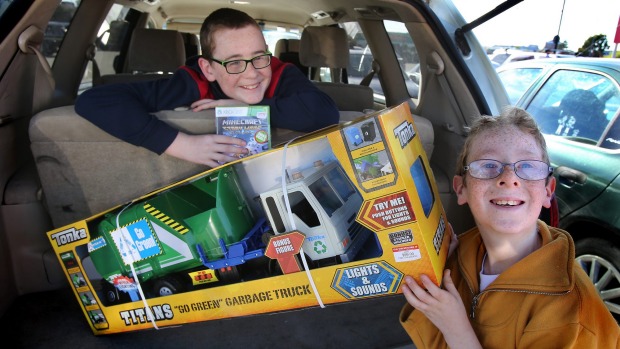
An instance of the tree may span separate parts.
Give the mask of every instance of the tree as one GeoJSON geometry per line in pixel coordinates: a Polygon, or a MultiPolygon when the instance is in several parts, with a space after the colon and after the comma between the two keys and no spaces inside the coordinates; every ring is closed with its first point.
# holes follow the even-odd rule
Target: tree
{"type": "Polygon", "coordinates": [[[602,34],[598,34],[590,37],[584,43],[582,47],[578,49],[577,56],[598,57],[602,57],[606,49],[610,47],[607,40],[606,35],[602,34]]]}

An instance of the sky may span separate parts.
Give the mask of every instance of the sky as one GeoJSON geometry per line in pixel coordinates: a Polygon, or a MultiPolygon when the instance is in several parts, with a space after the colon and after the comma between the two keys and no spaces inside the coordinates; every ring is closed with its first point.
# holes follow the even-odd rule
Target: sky
{"type": "MultiPolygon", "coordinates": [[[[577,51],[589,37],[599,34],[607,35],[609,50],[613,51],[615,46],[614,39],[620,16],[620,0],[524,0],[497,17],[490,20],[474,29],[474,33],[483,46],[504,45],[516,45],[520,46],[535,45],[542,49],[547,41],[552,41],[553,37],[558,34],[559,29],[560,42],[567,41],[569,50],[577,51]]],[[[504,1],[498,0],[452,0],[465,19],[469,22],[493,9],[504,1]]],[[[620,43],[616,49],[620,51],[620,43]]]]}

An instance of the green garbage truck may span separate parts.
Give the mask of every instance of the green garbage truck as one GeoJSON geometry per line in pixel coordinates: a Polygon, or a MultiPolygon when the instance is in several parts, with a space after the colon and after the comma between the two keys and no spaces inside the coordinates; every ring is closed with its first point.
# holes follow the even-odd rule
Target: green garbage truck
{"type": "MultiPolygon", "coordinates": [[[[109,305],[124,300],[138,300],[138,281],[143,290],[151,296],[162,296],[223,282],[236,282],[243,278],[240,267],[253,260],[264,270],[252,272],[261,277],[272,275],[278,271],[263,253],[271,236],[293,230],[287,214],[281,186],[263,193],[254,193],[251,188],[243,188],[234,166],[227,166],[185,184],[177,186],[105,215],[99,223],[88,244],[88,251],[93,265],[102,278],[103,302],[109,305]],[[261,209],[258,215],[249,204],[251,200],[259,200],[261,209]]],[[[362,199],[337,162],[326,165],[322,165],[311,169],[313,175],[289,178],[288,193],[295,218],[299,226],[298,230],[306,235],[305,248],[313,266],[321,266],[320,261],[349,262],[359,253],[372,232],[355,221],[362,199]]]]}

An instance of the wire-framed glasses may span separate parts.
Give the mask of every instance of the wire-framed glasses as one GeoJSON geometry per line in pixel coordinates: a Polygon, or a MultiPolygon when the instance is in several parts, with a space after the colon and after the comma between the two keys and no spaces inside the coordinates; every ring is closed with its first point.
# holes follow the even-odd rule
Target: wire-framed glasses
{"type": "Polygon", "coordinates": [[[506,166],[511,167],[519,178],[532,181],[539,180],[543,180],[553,173],[553,169],[549,164],[542,161],[534,160],[521,160],[514,163],[503,163],[499,161],[490,159],[482,159],[473,161],[468,165],[464,167],[464,171],[468,172],[472,177],[480,179],[491,179],[496,178],[502,174],[506,166]]]}
{"type": "Polygon", "coordinates": [[[249,64],[250,62],[255,69],[262,69],[270,66],[272,54],[268,52],[267,53],[259,55],[247,60],[243,59],[225,61],[221,61],[213,58],[211,58],[212,61],[220,64],[226,69],[227,73],[232,74],[238,74],[242,73],[246,70],[248,62],[249,64]]]}

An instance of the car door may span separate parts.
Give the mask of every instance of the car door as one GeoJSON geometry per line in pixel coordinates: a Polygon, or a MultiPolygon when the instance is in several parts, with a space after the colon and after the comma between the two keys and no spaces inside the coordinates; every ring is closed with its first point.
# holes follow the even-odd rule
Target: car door
{"type": "Polygon", "coordinates": [[[555,169],[557,181],[556,193],[561,218],[583,207],[599,196],[617,176],[620,168],[617,149],[610,149],[600,146],[611,142],[606,142],[606,134],[615,126],[610,122],[617,118],[620,93],[617,77],[612,76],[613,72],[599,68],[595,70],[590,67],[577,68],[557,65],[534,86],[521,102],[526,106],[526,110],[534,116],[545,134],[552,165],[555,169]]]}

